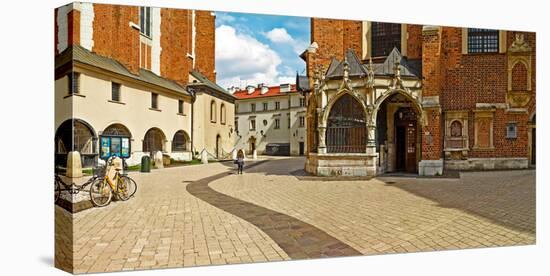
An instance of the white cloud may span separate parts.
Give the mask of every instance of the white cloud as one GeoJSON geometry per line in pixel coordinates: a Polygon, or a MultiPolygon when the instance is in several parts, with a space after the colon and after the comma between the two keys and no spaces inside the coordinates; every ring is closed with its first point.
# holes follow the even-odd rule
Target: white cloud
{"type": "Polygon", "coordinates": [[[232,26],[223,25],[216,28],[216,69],[218,73],[218,83],[223,87],[238,86],[243,87],[248,84],[264,83],[268,85],[277,85],[283,80],[288,83],[291,76],[281,74],[277,69],[281,63],[281,59],[277,53],[267,45],[262,43],[255,38],[247,34],[239,33],[232,26]]]}
{"type": "Polygon", "coordinates": [[[288,33],[285,28],[275,28],[265,34],[268,39],[274,43],[290,43],[294,42],[294,40],[288,33]]]}
{"type": "Polygon", "coordinates": [[[216,19],[220,24],[234,22],[236,20],[235,17],[230,15],[226,13],[217,13],[216,15],[216,19]]]}
{"type": "Polygon", "coordinates": [[[305,50],[308,45],[307,41],[297,40],[290,35],[285,28],[275,28],[264,34],[272,43],[281,44],[285,44],[291,47],[296,54],[301,54],[305,50]]]}

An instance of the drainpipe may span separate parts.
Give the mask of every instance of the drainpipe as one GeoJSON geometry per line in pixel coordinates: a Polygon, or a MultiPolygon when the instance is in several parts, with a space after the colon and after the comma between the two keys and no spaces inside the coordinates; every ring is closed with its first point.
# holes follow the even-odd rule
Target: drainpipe
{"type": "Polygon", "coordinates": [[[196,96],[195,92],[193,88],[187,87],[187,91],[191,94],[192,98],[191,105],[191,145],[192,159],[194,156],[194,104],[196,100],[196,96]]]}

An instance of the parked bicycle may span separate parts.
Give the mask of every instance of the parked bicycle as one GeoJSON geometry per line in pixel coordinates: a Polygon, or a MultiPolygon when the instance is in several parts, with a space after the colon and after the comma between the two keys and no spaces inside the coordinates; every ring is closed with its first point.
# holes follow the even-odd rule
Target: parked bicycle
{"type": "Polygon", "coordinates": [[[54,201],[56,204],[60,197],[61,193],[65,191],[72,195],[78,194],[79,192],[83,190],[94,181],[98,179],[99,175],[95,174],[89,179],[84,183],[80,185],[75,184],[74,182],[69,184],[65,182],[57,172],[58,168],[56,168],[55,180],[54,181],[55,185],[54,192],[54,201]]]}
{"type": "Polygon", "coordinates": [[[107,162],[105,173],[103,177],[99,177],[94,180],[90,188],[90,198],[93,204],[98,207],[102,207],[108,205],[112,200],[113,193],[115,194],[119,200],[125,201],[131,198],[137,190],[137,185],[134,180],[125,174],[120,174],[121,168],[114,168],[114,157],[111,157],[107,162]],[[115,174],[113,178],[109,177],[110,171],[113,167],[115,171],[115,174]]]}

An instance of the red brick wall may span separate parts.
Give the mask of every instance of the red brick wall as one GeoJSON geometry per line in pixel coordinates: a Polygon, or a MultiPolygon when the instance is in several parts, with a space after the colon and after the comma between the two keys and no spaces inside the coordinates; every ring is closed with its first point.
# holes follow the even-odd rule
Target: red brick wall
{"type": "MultiPolygon", "coordinates": [[[[311,21],[311,42],[317,42],[319,47],[314,55],[310,60],[312,70],[316,65],[322,65],[328,68],[331,58],[335,57],[340,60],[342,59],[344,54],[343,47],[343,20],[330,19],[312,18],[311,21]]],[[[312,72],[307,72],[311,75],[312,72]]]]}
{"type": "Polygon", "coordinates": [[[212,81],[216,81],[215,68],[215,18],[210,11],[196,11],[195,23],[196,25],[196,33],[195,54],[196,58],[195,65],[195,69],[202,73],[212,81]]]}
{"type": "Polygon", "coordinates": [[[408,34],[407,47],[407,57],[410,59],[418,59],[422,58],[422,25],[407,24],[407,29],[408,34]]]}
{"type": "Polygon", "coordinates": [[[94,42],[93,51],[100,55],[110,57],[122,63],[133,73],[138,73],[140,57],[139,30],[131,27],[129,21],[139,25],[139,9],[135,6],[126,6],[103,4],[94,4],[93,38],[94,42]]]}
{"type": "Polygon", "coordinates": [[[68,47],[70,47],[74,45],[79,45],[80,43],[80,11],[76,10],[72,10],[67,14],[68,34],[68,47]]]}
{"type": "MultiPolygon", "coordinates": [[[[450,110],[476,110],[476,103],[490,103],[505,104],[508,86],[507,63],[508,57],[506,53],[483,54],[462,54],[462,30],[459,28],[443,27],[441,48],[442,64],[440,80],[441,84],[441,90],[440,101],[443,112],[450,110]]],[[[501,109],[496,109],[493,121],[493,150],[477,149],[472,149],[469,154],[470,157],[526,157],[528,152],[527,145],[527,128],[528,114],[522,113],[511,113],[501,109]],[[518,139],[506,139],[506,126],[510,121],[518,124],[518,139]]],[[[468,131],[470,146],[474,147],[475,131],[475,115],[471,111],[469,119],[470,124],[468,131]]],[[[518,85],[525,85],[527,74],[519,69],[515,78],[522,83],[518,85]]],[[[507,36],[508,46],[511,45],[513,35],[510,31],[507,36]]],[[[534,36],[529,44],[534,46],[534,36]]],[[[534,108],[534,99],[530,105],[534,108]]],[[[425,85],[422,91],[426,91],[425,85]]],[[[512,86],[517,85],[512,82],[512,86]]]]}
{"type": "Polygon", "coordinates": [[[162,76],[169,78],[183,84],[188,84],[188,75],[192,67],[192,60],[186,56],[190,52],[191,44],[191,15],[189,10],[173,9],[161,9],[161,44],[160,71],[162,76]]]}
{"type": "MultiPolygon", "coordinates": [[[[422,60],[423,64],[422,68],[423,80],[423,84],[422,93],[424,97],[433,96],[440,96],[441,84],[441,55],[440,51],[441,33],[436,30],[424,33],[422,37],[422,60]]],[[[438,108],[425,110],[426,122],[422,129],[422,160],[439,160],[442,156],[442,119],[441,114],[438,108]]]]}
{"type": "Polygon", "coordinates": [[[362,56],[362,21],[343,20],[343,49],[344,53],[347,49],[353,49],[359,58],[363,57],[362,56]]]}

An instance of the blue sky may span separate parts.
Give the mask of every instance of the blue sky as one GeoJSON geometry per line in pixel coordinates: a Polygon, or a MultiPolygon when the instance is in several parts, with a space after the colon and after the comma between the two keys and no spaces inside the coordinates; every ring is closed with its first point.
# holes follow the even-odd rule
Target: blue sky
{"type": "Polygon", "coordinates": [[[294,83],[296,72],[303,73],[306,64],[298,55],[308,47],[310,40],[310,19],[303,17],[278,16],[255,14],[220,12],[216,12],[216,60],[217,82],[223,87],[238,86],[243,87],[249,84],[255,85],[259,83],[264,83],[268,85],[277,85],[283,83],[294,83]]]}

